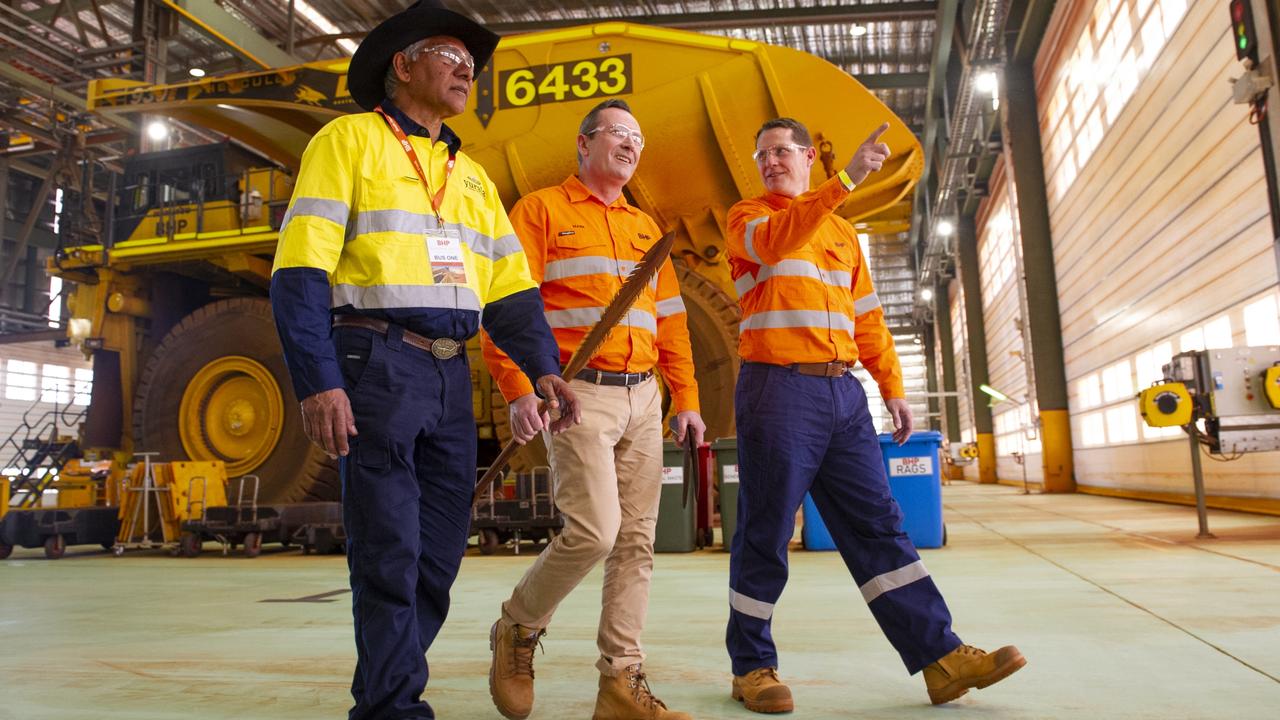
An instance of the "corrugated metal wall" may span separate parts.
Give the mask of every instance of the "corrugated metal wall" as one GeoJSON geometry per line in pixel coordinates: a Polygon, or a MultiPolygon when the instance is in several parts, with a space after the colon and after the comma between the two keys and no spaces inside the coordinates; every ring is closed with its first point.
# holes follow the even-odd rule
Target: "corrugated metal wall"
{"type": "MultiPolygon", "coordinates": [[[[1225,3],[1181,0],[1080,0],[1059,3],[1037,62],[1037,84],[1072,421],[1076,476],[1080,486],[1183,493],[1190,491],[1190,458],[1180,430],[1152,430],[1141,423],[1133,393],[1160,377],[1160,367],[1172,353],[1188,349],[1277,343],[1277,279],[1258,130],[1248,122],[1247,107],[1231,104],[1229,78],[1242,73],[1234,55],[1225,3]]],[[[1206,485],[1210,494],[1280,497],[1280,453],[1253,454],[1233,463],[1205,463],[1206,485]]],[[[988,340],[993,368],[1004,361],[1014,330],[1001,310],[988,308],[988,340]]]]}

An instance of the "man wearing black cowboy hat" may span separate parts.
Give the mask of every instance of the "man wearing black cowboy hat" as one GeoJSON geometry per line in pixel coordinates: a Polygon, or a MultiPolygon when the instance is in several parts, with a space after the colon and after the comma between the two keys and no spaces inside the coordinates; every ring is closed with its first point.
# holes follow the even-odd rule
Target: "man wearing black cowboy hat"
{"type": "MultiPolygon", "coordinates": [[[[461,141],[443,121],[464,111],[475,72],[489,61],[499,37],[436,2],[422,1],[379,25],[364,40],[349,64],[349,89],[354,100],[369,112],[337,118],[319,131],[307,148],[280,235],[271,284],[273,311],[309,438],[332,457],[340,457],[357,655],[350,720],[435,718],[422,695],[429,675],[425,655],[448,614],[449,593],[467,543],[476,460],[476,437],[466,343],[481,325],[561,414],[553,433],[581,420],[576,398],[559,374],[559,351],[544,316],[541,298],[496,189],[481,167],[460,151],[461,141]]],[[[544,414],[516,439],[526,440],[550,422],[544,414]]]]}

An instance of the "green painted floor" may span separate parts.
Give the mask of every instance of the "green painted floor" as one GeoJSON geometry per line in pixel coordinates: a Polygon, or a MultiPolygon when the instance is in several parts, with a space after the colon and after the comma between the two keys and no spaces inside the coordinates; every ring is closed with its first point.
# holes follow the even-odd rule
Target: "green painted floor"
{"type": "MultiPolygon", "coordinates": [[[[1030,664],[1007,681],[938,709],[929,706],[921,678],[907,676],[834,553],[793,552],[791,581],[774,617],[785,679],[793,686],[799,718],[1280,718],[1280,519],[1223,512],[1210,514],[1217,540],[1195,541],[1195,514],[1188,508],[1088,496],[1023,496],[1013,488],[959,484],[943,489],[950,546],[921,554],[950,603],[960,637],[983,648],[1016,643],[1030,664]]],[[[204,556],[190,561],[147,552],[119,557],[75,547],[60,561],[46,561],[39,550],[19,550],[0,566],[0,719],[344,718],[353,653],[344,559],[269,551],[256,560],[216,555],[210,543],[204,556]],[[263,602],[310,597],[311,602],[263,602]]],[[[728,663],[723,647],[728,557],[721,551],[657,556],[647,640],[652,687],[671,706],[702,718],[756,718],[729,699],[728,663]]],[[[454,591],[453,616],[430,653],[432,677],[427,696],[441,718],[497,718],[487,694],[487,631],[506,595],[533,556],[468,556],[454,591]]],[[[594,639],[601,579],[598,570],[564,603],[537,659],[538,699],[533,718],[588,718],[595,698],[594,639]]]]}

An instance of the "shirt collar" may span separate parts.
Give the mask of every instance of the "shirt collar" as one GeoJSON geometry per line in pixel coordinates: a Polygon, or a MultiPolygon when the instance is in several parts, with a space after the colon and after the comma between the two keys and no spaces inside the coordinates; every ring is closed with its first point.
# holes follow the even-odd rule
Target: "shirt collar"
{"type": "MultiPolygon", "coordinates": [[[[570,202],[576,203],[592,200],[603,204],[581,180],[577,175],[570,175],[562,184],[570,202]]],[[[618,198],[607,207],[623,209],[633,213],[635,209],[628,203],[624,194],[620,194],[618,198]]]]}
{"type": "MultiPolygon", "coordinates": [[[[397,107],[388,99],[382,102],[382,109],[399,124],[406,134],[430,138],[430,133],[425,127],[420,125],[397,107]]],[[[462,141],[447,124],[442,123],[438,142],[444,142],[451,154],[456,154],[460,148],[462,141]]]]}

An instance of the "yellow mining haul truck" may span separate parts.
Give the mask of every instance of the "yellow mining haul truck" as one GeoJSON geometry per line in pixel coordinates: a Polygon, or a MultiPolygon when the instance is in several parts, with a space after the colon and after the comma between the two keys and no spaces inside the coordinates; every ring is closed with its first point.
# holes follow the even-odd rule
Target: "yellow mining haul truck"
{"type": "MultiPolygon", "coordinates": [[[[83,435],[87,447],[161,452],[161,459],[223,460],[230,475],[260,475],[264,502],[337,497],[336,468],[306,442],[271,320],[266,291],[279,222],[300,158],[310,136],[333,116],[359,110],[346,91],[346,60],[323,62],[155,87],[105,79],[90,86],[89,105],[100,114],[162,114],[227,135],[228,143],[138,156],[129,162],[103,245],[64,249],[49,270],[76,284],[69,334],[95,361],[94,395],[83,435]],[[254,162],[246,147],[275,163],[254,162]]],[[[617,22],[505,38],[480,78],[465,114],[449,121],[466,143],[465,150],[486,168],[508,206],[526,192],[557,183],[575,171],[574,134],[582,116],[604,98],[627,99],[648,137],[643,160],[627,190],[629,199],[679,235],[674,253],[687,308],[703,409],[711,437],[732,435],[738,311],[725,254],[725,213],[734,202],[764,191],[751,158],[754,133],[763,121],[782,114],[806,121],[826,159],[815,166],[815,181],[835,172],[878,123],[892,122],[884,139],[896,153],[889,165],[858,189],[841,212],[871,233],[905,230],[907,196],[922,171],[922,150],[909,129],[857,81],[822,59],[797,51],[751,42],[617,22]]],[[[473,363],[479,436],[493,442],[505,431],[505,407],[480,363],[473,363]]]]}

